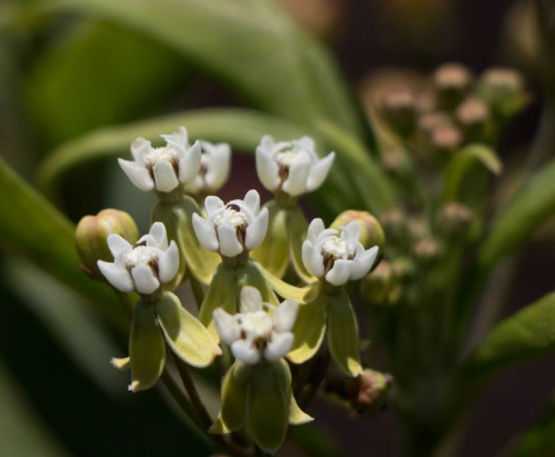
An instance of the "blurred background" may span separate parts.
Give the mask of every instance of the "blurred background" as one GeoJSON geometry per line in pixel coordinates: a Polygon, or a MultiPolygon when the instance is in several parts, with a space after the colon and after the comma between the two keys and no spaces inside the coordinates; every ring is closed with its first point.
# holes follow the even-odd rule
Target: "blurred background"
{"type": "MultiPolygon", "coordinates": [[[[128,22],[89,13],[86,8],[52,13],[49,2],[0,0],[0,155],[32,184],[41,186],[37,167],[48,154],[71,141],[97,129],[199,108],[253,105],[249,95],[195,59],[185,59],[180,51],[159,38],[164,32],[134,27],[134,1],[117,3],[131,18],[128,22]]],[[[3,246],[0,259],[0,456],[209,456],[209,446],[183,423],[158,389],[135,395],[127,393],[127,374],[116,372],[108,363],[111,357],[126,355],[126,340],[112,327],[105,325],[80,296],[24,260],[10,254],[10,246],[3,246]]],[[[524,73],[531,98],[530,105],[509,128],[500,148],[504,160],[517,166],[523,159],[542,116],[542,86],[537,32],[530,0],[272,0],[302,28],[329,48],[362,108],[369,112],[375,86],[382,81],[419,79],[444,62],[461,62],[477,73],[494,66],[512,66],[524,73]]],[[[511,440],[536,420],[555,386],[555,359],[509,369],[488,387],[470,413],[472,417],[460,455],[478,457],[499,455],[511,440]]],[[[122,175],[115,162],[99,160],[73,170],[59,182],[57,190],[48,196],[76,223],[83,215],[114,206],[132,213],[143,232],[148,225],[149,210],[154,197],[140,195],[122,175]]],[[[388,410],[370,419],[357,418],[327,403],[317,401],[310,412],[350,457],[396,455],[400,431],[388,410]]],[[[545,230],[520,258],[518,293],[510,293],[507,314],[553,290],[555,265],[552,236],[545,230]]],[[[221,193],[224,199],[238,197],[251,187],[259,188],[249,155],[235,154],[231,179],[221,193]]],[[[199,39],[209,40],[211,24],[199,24],[199,39]]],[[[289,445],[279,455],[303,456],[301,450],[289,445]]],[[[240,70],[256,79],[258,74],[245,64],[240,70]]],[[[159,15],[172,14],[165,10],[161,1],[159,15]]]]}

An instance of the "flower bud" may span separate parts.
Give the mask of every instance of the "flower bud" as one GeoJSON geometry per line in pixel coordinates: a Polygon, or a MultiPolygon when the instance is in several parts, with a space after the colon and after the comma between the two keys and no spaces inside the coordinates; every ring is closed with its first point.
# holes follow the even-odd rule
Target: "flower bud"
{"type": "Polygon", "coordinates": [[[441,208],[437,216],[438,229],[448,237],[455,238],[465,237],[469,233],[474,221],[474,215],[472,210],[465,205],[458,203],[448,203],[441,208]]]}
{"type": "Polygon", "coordinates": [[[374,270],[374,271],[366,276],[362,283],[362,294],[371,304],[382,305],[390,305],[394,304],[399,300],[401,291],[398,280],[395,276],[390,262],[386,260],[382,260],[374,270]]]}
{"type": "Polygon", "coordinates": [[[441,254],[441,247],[438,241],[432,238],[426,238],[419,241],[414,245],[413,250],[415,256],[417,260],[423,264],[431,264],[438,260],[441,254]]]}
{"type": "Polygon", "coordinates": [[[400,149],[397,149],[384,153],[381,159],[381,164],[383,169],[395,177],[401,179],[405,179],[410,175],[412,171],[410,162],[408,159],[406,152],[400,149]]]}
{"type": "Polygon", "coordinates": [[[480,79],[478,86],[478,92],[481,98],[492,107],[493,111],[498,115],[502,117],[508,117],[516,113],[524,104],[526,99],[524,89],[524,83],[520,74],[516,71],[510,69],[500,68],[494,68],[485,72],[480,79]]]}
{"type": "Polygon", "coordinates": [[[100,272],[97,265],[97,260],[103,260],[107,261],[113,258],[107,243],[108,234],[117,234],[121,236],[130,243],[133,244],[138,240],[138,229],[133,219],[128,213],[113,209],[107,209],[99,212],[96,216],[89,215],[82,218],[78,224],[76,230],[76,244],[79,255],[83,263],[81,267],[85,272],[95,279],[100,280],[105,278],[100,272]]]}
{"type": "Polygon", "coordinates": [[[490,116],[490,108],[480,99],[473,97],[467,99],[457,108],[456,115],[457,120],[465,133],[465,137],[466,142],[474,142],[483,140],[486,126],[490,116]]]}
{"type": "Polygon", "coordinates": [[[365,211],[348,210],[341,213],[333,222],[330,227],[336,229],[348,226],[352,221],[356,221],[361,226],[361,232],[359,240],[362,245],[365,249],[369,249],[377,245],[380,252],[382,252],[385,244],[385,235],[382,227],[377,219],[371,214],[365,211]]]}
{"type": "Polygon", "coordinates": [[[464,98],[471,86],[473,81],[472,75],[468,68],[459,64],[453,63],[440,66],[435,72],[433,76],[433,81],[437,96],[437,102],[439,107],[450,111],[454,109],[464,98]]]}
{"type": "Polygon", "coordinates": [[[380,215],[380,221],[385,232],[387,239],[396,245],[403,242],[403,241],[407,236],[407,219],[405,213],[399,209],[394,209],[380,215]]]}
{"type": "Polygon", "coordinates": [[[382,99],[381,104],[381,113],[390,128],[398,135],[402,138],[406,138],[412,134],[415,128],[415,99],[413,95],[409,90],[403,89],[396,89],[386,93],[382,99]]]}
{"type": "Polygon", "coordinates": [[[394,276],[399,280],[400,284],[405,284],[411,281],[415,276],[416,271],[416,267],[413,261],[407,258],[403,257],[399,257],[391,261],[391,269],[394,276]]]}
{"type": "Polygon", "coordinates": [[[437,151],[441,153],[448,153],[452,152],[458,148],[462,143],[463,139],[462,135],[459,129],[454,126],[443,126],[434,130],[431,135],[431,144],[433,148],[437,151]]]}

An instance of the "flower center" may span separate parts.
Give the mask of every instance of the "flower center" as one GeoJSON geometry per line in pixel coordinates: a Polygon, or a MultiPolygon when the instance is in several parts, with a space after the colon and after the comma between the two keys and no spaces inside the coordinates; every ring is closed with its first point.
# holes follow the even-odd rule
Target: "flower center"
{"type": "Polygon", "coordinates": [[[158,265],[158,253],[153,250],[153,249],[142,246],[138,246],[126,255],[125,260],[126,269],[131,270],[139,264],[142,263],[147,265],[152,268],[157,275],[158,265]]]}
{"type": "Polygon", "coordinates": [[[239,206],[234,204],[228,204],[220,213],[215,216],[214,222],[216,227],[223,223],[226,223],[236,228],[241,227],[245,227],[249,224],[245,213],[241,210],[239,206]]]}
{"type": "Polygon", "coordinates": [[[179,153],[174,147],[170,146],[163,146],[165,147],[152,148],[144,155],[144,159],[146,166],[150,168],[154,166],[159,162],[163,161],[167,161],[171,163],[178,162],[179,153]]]}
{"type": "Polygon", "coordinates": [[[332,237],[327,240],[323,243],[322,250],[327,254],[332,256],[336,258],[353,258],[356,250],[354,245],[342,239],[336,237],[332,237]]]}
{"type": "Polygon", "coordinates": [[[291,150],[287,150],[285,151],[279,152],[275,154],[275,159],[280,166],[288,168],[295,164],[298,160],[299,156],[298,152],[291,150]]]}
{"type": "Polygon", "coordinates": [[[268,340],[270,338],[273,327],[272,319],[265,311],[257,311],[256,312],[246,313],[243,315],[240,323],[241,327],[245,334],[246,338],[257,340],[264,339],[268,340]]]}

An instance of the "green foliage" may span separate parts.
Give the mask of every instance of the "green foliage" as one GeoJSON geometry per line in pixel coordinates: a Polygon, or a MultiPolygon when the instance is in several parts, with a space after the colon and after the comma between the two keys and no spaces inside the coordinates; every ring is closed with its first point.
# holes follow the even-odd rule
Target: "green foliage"
{"type": "Polygon", "coordinates": [[[478,349],[476,353],[470,361],[468,367],[470,372],[491,373],[510,365],[555,353],[555,294],[549,294],[498,324],[478,349]]]}

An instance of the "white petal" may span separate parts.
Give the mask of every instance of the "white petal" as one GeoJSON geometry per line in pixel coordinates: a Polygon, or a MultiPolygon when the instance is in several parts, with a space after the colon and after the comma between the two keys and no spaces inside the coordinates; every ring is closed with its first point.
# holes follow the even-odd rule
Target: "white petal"
{"type": "Polygon", "coordinates": [[[216,328],[219,335],[222,341],[229,345],[240,338],[241,334],[241,330],[239,325],[232,315],[231,315],[221,308],[217,308],[213,313],[213,317],[216,328]]]}
{"type": "Polygon", "coordinates": [[[130,243],[119,235],[113,233],[108,235],[107,240],[107,244],[110,251],[115,259],[122,251],[133,249],[130,243]]]}
{"type": "Polygon", "coordinates": [[[264,135],[266,136],[263,136],[260,143],[258,147],[259,147],[268,151],[271,151],[275,145],[275,141],[272,136],[268,135],[264,135]]]}
{"type": "Polygon", "coordinates": [[[322,219],[318,218],[311,220],[307,232],[307,237],[306,239],[312,242],[315,242],[319,234],[325,230],[325,226],[322,219]]]}
{"type": "Polygon", "coordinates": [[[208,196],[205,200],[204,205],[208,215],[210,216],[219,210],[224,207],[224,203],[219,197],[215,196],[208,196]]]}
{"type": "Polygon", "coordinates": [[[341,238],[351,241],[355,242],[359,242],[361,232],[361,228],[360,224],[356,221],[351,221],[347,226],[343,228],[341,234],[341,238]]]}
{"type": "Polygon", "coordinates": [[[201,159],[202,155],[200,142],[196,141],[186,152],[180,155],[179,166],[179,180],[183,183],[187,183],[191,181],[196,177],[199,172],[201,165],[201,159]]]}
{"type": "Polygon", "coordinates": [[[304,240],[302,247],[302,260],[304,265],[309,272],[313,275],[317,277],[322,277],[324,274],[324,269],[323,256],[316,249],[313,243],[308,240],[304,240]]]}
{"type": "Polygon", "coordinates": [[[219,242],[219,251],[222,256],[231,258],[235,257],[243,251],[243,247],[237,238],[237,234],[235,228],[226,224],[222,224],[217,227],[217,231],[219,242]]]}
{"type": "Polygon", "coordinates": [[[266,234],[268,226],[269,214],[267,208],[264,208],[252,223],[247,227],[246,231],[245,244],[248,250],[251,250],[259,246],[262,242],[266,234]]]}
{"type": "Polygon", "coordinates": [[[155,185],[157,190],[163,192],[170,192],[177,188],[179,184],[174,167],[166,160],[158,161],[153,167],[153,171],[155,180],[155,185]]]}
{"type": "Polygon", "coordinates": [[[235,358],[239,359],[246,364],[252,365],[258,363],[260,359],[260,354],[258,350],[252,347],[251,343],[246,340],[240,340],[235,341],[231,344],[231,350],[235,358]]]}
{"type": "Polygon", "coordinates": [[[276,361],[285,356],[290,350],[292,346],[294,340],[294,336],[291,332],[281,333],[275,333],[275,331],[272,335],[272,339],[267,346],[264,352],[264,358],[269,361],[276,361]]]}
{"type": "Polygon", "coordinates": [[[128,161],[122,159],[118,159],[118,163],[131,182],[142,191],[151,191],[154,187],[154,182],[148,170],[143,166],[141,166],[134,162],[128,161]]]}
{"type": "Polygon", "coordinates": [[[352,270],[350,276],[350,280],[356,280],[360,279],[366,275],[370,270],[376,258],[378,252],[378,248],[379,247],[375,246],[365,251],[361,254],[356,256],[353,262],[352,270]]]}
{"type": "Polygon", "coordinates": [[[160,285],[158,280],[155,276],[151,268],[144,263],[140,263],[131,270],[131,274],[133,278],[135,285],[136,291],[141,294],[151,294],[157,290],[160,285]]]}
{"type": "Polygon", "coordinates": [[[245,196],[243,200],[248,209],[250,209],[254,215],[258,214],[258,213],[260,209],[260,197],[257,191],[253,189],[250,189],[245,195],[245,196]]]}
{"type": "Polygon", "coordinates": [[[307,191],[306,185],[310,170],[311,167],[309,162],[304,160],[299,160],[289,168],[289,173],[287,178],[284,182],[282,186],[283,191],[292,196],[299,196],[307,191]]]}
{"type": "Polygon", "coordinates": [[[258,311],[262,311],[263,306],[262,297],[258,289],[252,286],[244,286],[241,291],[240,302],[240,313],[249,313],[258,311]]]}
{"type": "Polygon", "coordinates": [[[326,281],[335,286],[340,286],[348,282],[352,268],[353,262],[350,260],[336,259],[332,268],[325,276],[326,281]]]}
{"type": "Polygon", "coordinates": [[[298,308],[297,303],[293,300],[288,299],[281,303],[274,311],[272,320],[273,320],[274,327],[277,332],[287,332],[291,331],[295,322],[297,314],[298,308]]]}
{"type": "Polygon", "coordinates": [[[294,141],[294,145],[300,149],[313,152],[315,151],[315,143],[313,139],[308,136],[304,136],[299,139],[294,141]]]}
{"type": "Polygon", "coordinates": [[[225,143],[213,145],[209,154],[209,160],[208,167],[205,178],[208,187],[214,191],[215,191],[222,187],[229,177],[231,164],[231,149],[229,145],[225,143]]]}
{"type": "Polygon", "coordinates": [[[318,161],[316,165],[312,166],[307,180],[306,185],[307,190],[311,191],[317,189],[324,181],[328,174],[335,157],[335,153],[332,152],[324,158],[318,161]]]}
{"type": "Polygon", "coordinates": [[[266,189],[273,191],[277,189],[280,181],[279,174],[279,168],[276,162],[268,151],[259,146],[257,147],[255,155],[256,159],[256,167],[258,178],[266,189]]]}
{"type": "Polygon", "coordinates": [[[151,147],[151,143],[145,139],[141,137],[139,137],[132,142],[131,147],[131,151],[135,161],[138,165],[143,166],[144,164],[144,155],[151,147]]]}
{"type": "Polygon", "coordinates": [[[192,218],[193,228],[198,239],[202,246],[208,250],[214,252],[218,251],[219,245],[215,230],[213,225],[208,223],[207,221],[195,213],[192,218]]]}
{"type": "Polygon", "coordinates": [[[175,131],[169,135],[160,135],[167,143],[167,144],[175,147],[180,150],[186,149],[188,144],[188,136],[187,132],[185,128],[181,126],[175,131]]]}
{"type": "Polygon", "coordinates": [[[117,266],[113,263],[102,261],[98,261],[97,265],[99,269],[110,284],[115,288],[123,292],[130,292],[134,290],[134,286],[133,282],[129,273],[125,268],[117,266]]]}
{"type": "MultiPolygon", "coordinates": [[[[149,232],[156,244],[152,247],[156,247],[162,250],[166,250],[168,246],[168,242],[166,229],[165,225],[161,222],[156,222],[152,224],[149,232]]],[[[149,246],[148,241],[147,242],[147,246],[149,246]]]]}
{"type": "Polygon", "coordinates": [[[175,242],[172,240],[170,244],[168,249],[163,252],[159,257],[158,266],[158,272],[160,280],[165,283],[171,281],[176,275],[179,269],[180,260],[179,257],[179,251],[175,242]]]}

